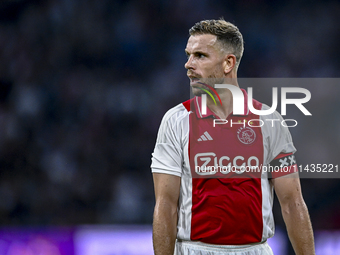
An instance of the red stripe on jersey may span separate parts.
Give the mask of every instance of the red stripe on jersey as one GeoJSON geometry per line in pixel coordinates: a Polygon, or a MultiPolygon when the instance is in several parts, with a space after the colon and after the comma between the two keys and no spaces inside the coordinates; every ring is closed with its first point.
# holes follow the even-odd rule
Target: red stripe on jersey
{"type": "Polygon", "coordinates": [[[245,178],[203,179],[195,178],[191,181],[193,186],[192,202],[191,240],[195,240],[213,244],[230,244],[239,245],[260,242],[262,237],[263,224],[262,219],[262,205],[261,182],[261,178],[245,178]]]}
{"type": "MultiPolygon", "coordinates": [[[[213,115],[205,118],[200,118],[195,114],[190,114],[189,154],[191,171],[193,177],[192,181],[191,240],[199,241],[212,244],[231,245],[238,245],[261,242],[263,229],[262,204],[261,173],[256,174],[244,173],[239,174],[232,172],[224,175],[219,173],[215,176],[220,178],[204,178],[204,176],[200,176],[195,172],[196,164],[211,166],[215,164],[219,164],[224,166],[228,165],[238,167],[258,164],[259,166],[263,165],[264,150],[262,132],[261,127],[251,127],[249,132],[253,132],[252,140],[242,140],[241,134],[248,135],[242,129],[243,125],[237,124],[231,125],[217,125],[213,128],[213,115]]],[[[227,119],[230,123],[231,119],[236,123],[248,122],[250,120],[259,119],[259,116],[252,114],[244,116],[236,116],[231,114],[227,119]]],[[[254,100],[253,104],[255,108],[261,109],[262,104],[254,100]]],[[[191,110],[195,111],[193,107],[191,110]]]]}

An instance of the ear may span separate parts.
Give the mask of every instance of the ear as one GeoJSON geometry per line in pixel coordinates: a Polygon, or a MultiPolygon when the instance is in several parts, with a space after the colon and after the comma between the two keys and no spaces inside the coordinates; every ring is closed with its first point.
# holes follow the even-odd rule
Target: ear
{"type": "Polygon", "coordinates": [[[225,59],[223,64],[224,74],[227,74],[231,72],[236,66],[236,56],[232,54],[229,54],[225,56],[225,59]]]}

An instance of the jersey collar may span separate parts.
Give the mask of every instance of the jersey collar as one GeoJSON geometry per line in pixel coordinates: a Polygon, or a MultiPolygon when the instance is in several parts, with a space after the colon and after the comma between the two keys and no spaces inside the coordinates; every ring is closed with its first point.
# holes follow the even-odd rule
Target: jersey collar
{"type": "MultiPolygon", "coordinates": [[[[220,118],[217,116],[207,107],[207,113],[206,115],[202,115],[201,109],[202,109],[201,101],[201,97],[194,96],[193,103],[195,108],[196,116],[199,118],[205,118],[209,117],[220,118]]],[[[233,112],[232,111],[231,116],[245,116],[249,115],[248,101],[248,97],[247,92],[243,89],[241,89],[244,95],[244,113],[243,115],[233,114],[233,112]]]]}

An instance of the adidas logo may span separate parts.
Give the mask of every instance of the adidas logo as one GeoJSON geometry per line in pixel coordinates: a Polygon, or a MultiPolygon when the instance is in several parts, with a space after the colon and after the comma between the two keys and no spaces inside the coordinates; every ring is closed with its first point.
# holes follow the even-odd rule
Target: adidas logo
{"type": "Polygon", "coordinates": [[[213,140],[213,139],[207,131],[206,130],[202,136],[201,134],[201,137],[196,141],[202,141],[213,140]]]}

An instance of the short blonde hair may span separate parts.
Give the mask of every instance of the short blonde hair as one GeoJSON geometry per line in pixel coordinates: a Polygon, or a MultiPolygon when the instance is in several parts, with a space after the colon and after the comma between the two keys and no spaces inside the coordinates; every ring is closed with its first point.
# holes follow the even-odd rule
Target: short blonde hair
{"type": "Polygon", "coordinates": [[[233,24],[224,20],[222,17],[221,19],[217,20],[203,20],[197,23],[189,30],[189,34],[192,36],[204,34],[211,34],[216,36],[218,42],[220,42],[224,51],[234,54],[236,58],[236,68],[238,68],[241,59],[244,51],[244,46],[243,37],[238,28],[233,24]]]}

